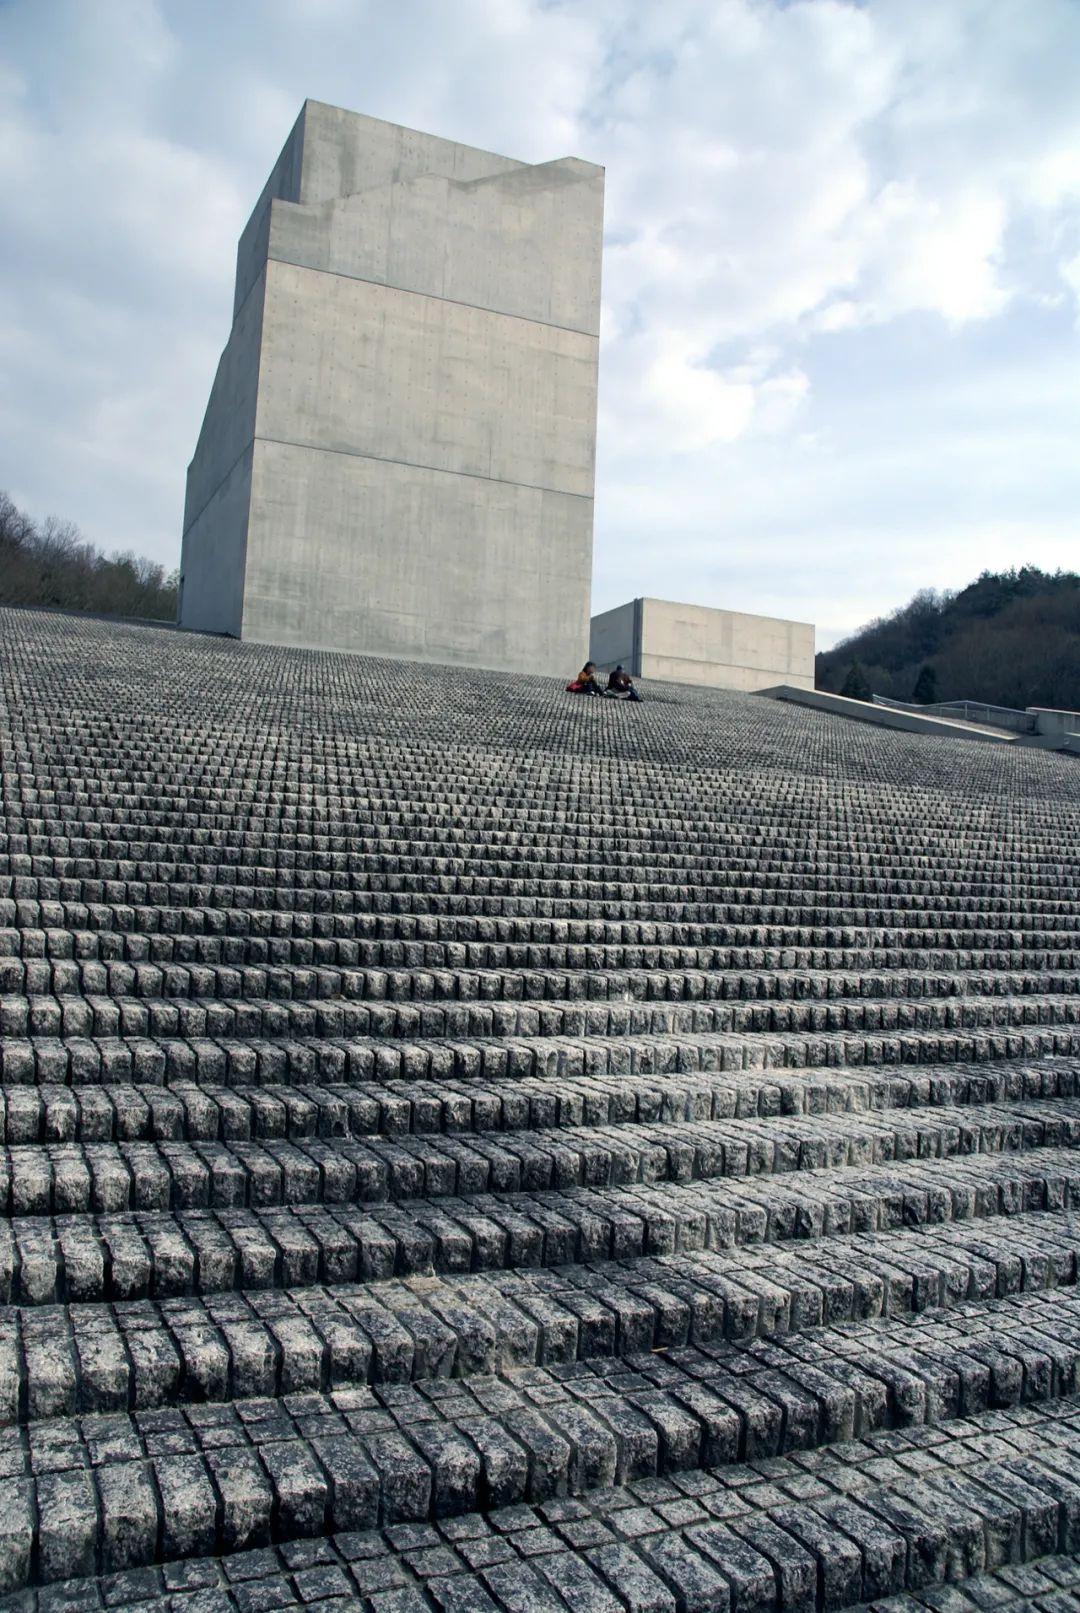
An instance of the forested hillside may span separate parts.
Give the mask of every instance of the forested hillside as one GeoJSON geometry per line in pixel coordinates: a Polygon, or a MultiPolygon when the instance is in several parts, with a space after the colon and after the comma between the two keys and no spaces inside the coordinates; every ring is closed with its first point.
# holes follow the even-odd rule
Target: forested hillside
{"type": "Polygon", "coordinates": [[[50,606],[114,616],[131,616],[172,622],[176,618],[178,574],[166,575],[164,567],[130,552],[107,556],[83,538],[75,525],[50,516],[39,524],[16,506],[6,493],[0,492],[0,604],[50,606]]]}
{"type": "Polygon", "coordinates": [[[1032,565],[1000,573],[984,572],[976,581],[957,593],[922,590],[905,605],[867,625],[816,658],[816,686],[837,692],[848,682],[858,683],[860,670],[870,691],[897,699],[930,701],[966,698],[1020,708],[1035,705],[1072,709],[1080,708],[1080,575],[1074,572],[1047,573],[1032,565]]]}

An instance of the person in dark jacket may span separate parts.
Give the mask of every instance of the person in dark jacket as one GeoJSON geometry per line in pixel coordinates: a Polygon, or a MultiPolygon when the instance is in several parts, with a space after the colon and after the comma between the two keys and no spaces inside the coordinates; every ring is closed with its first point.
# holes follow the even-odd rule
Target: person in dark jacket
{"type": "Polygon", "coordinates": [[[606,693],[617,698],[626,699],[639,704],[642,699],[634,684],[633,679],[620,664],[610,673],[607,686],[606,693]]]}

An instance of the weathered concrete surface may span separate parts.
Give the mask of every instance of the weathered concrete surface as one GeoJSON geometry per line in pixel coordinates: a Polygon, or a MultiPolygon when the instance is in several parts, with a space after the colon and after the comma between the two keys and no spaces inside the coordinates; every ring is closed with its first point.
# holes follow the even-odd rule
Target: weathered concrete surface
{"type": "Polygon", "coordinates": [[[308,101],[238,244],[235,316],[189,475],[183,554],[182,625],[273,643],[334,648],[499,669],[560,673],[579,664],[587,641],[591,560],[603,171],[576,158],[530,165],[308,101]]]}
{"type": "Polygon", "coordinates": [[[620,662],[635,676],[752,693],[781,679],[787,684],[812,689],[814,681],[814,628],[812,624],[642,597],[591,618],[590,657],[605,671],[620,662]]]}

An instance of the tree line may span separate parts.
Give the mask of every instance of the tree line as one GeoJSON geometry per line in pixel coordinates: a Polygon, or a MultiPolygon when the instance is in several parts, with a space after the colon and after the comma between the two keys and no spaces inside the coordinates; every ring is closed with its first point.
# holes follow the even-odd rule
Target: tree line
{"type": "Polygon", "coordinates": [[[918,591],[907,604],[871,622],[816,658],[816,687],[865,699],[875,693],[903,701],[972,700],[1022,709],[1033,705],[1080,710],[1080,575],[1070,571],[1045,572],[1031,565],[1000,572],[986,571],[960,592],[918,591]]]}
{"type": "Polygon", "coordinates": [[[105,615],[129,616],[168,621],[176,620],[179,578],[178,570],[167,574],[162,565],[128,551],[106,555],[83,537],[74,523],[50,516],[38,522],[17,507],[7,494],[0,491],[0,604],[50,606],[105,615]]]}

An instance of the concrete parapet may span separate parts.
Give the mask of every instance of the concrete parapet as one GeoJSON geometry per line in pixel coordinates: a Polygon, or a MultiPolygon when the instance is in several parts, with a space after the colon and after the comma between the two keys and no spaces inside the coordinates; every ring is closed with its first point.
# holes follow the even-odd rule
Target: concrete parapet
{"type": "Polygon", "coordinates": [[[778,676],[794,687],[813,689],[814,676],[814,628],[812,624],[642,597],[591,618],[590,657],[605,671],[620,663],[634,676],[708,687],[718,687],[753,692],[776,682],[778,676]]]}
{"type": "MultiPolygon", "coordinates": [[[[966,734],[973,730],[989,733],[1008,740],[1014,740],[1025,748],[1066,751],[1080,753],[1080,713],[1050,708],[1028,707],[1023,711],[967,700],[940,702],[922,708],[911,702],[900,702],[875,694],[872,705],[877,712],[884,710],[912,715],[922,720],[941,720],[963,728],[966,734]]],[[[883,722],[881,726],[896,726],[883,722]]]]}
{"type": "Polygon", "coordinates": [[[823,691],[787,685],[757,689],[758,694],[874,725],[918,734],[980,741],[993,744],[1017,743],[1015,736],[995,733],[969,725],[941,718],[927,717],[866,702],[823,691]]]}

